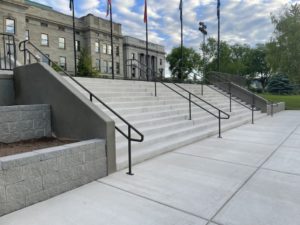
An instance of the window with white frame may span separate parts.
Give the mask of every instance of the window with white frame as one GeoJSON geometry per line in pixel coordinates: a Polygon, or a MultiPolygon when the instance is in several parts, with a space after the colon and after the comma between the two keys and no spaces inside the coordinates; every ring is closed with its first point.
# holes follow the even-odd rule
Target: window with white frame
{"type": "Polygon", "coordinates": [[[111,45],[107,45],[107,54],[111,55],[112,53],[112,46],[111,45]]]}
{"type": "Polygon", "coordinates": [[[41,34],[41,45],[45,46],[49,46],[49,43],[48,34],[41,34]]]}
{"type": "Polygon", "coordinates": [[[59,40],[59,48],[61,49],[65,49],[65,38],[60,37],[59,40]]]}
{"type": "Polygon", "coordinates": [[[15,34],[15,20],[13,19],[8,19],[8,18],[4,21],[6,22],[5,25],[6,25],[5,30],[6,33],[15,34]]]}
{"type": "Polygon", "coordinates": [[[111,74],[112,74],[112,62],[108,62],[108,73],[111,74]]]}
{"type": "Polygon", "coordinates": [[[103,59],[102,64],[101,72],[106,73],[108,73],[108,61],[104,60],[103,59]]]}
{"type": "Polygon", "coordinates": [[[102,53],[107,54],[107,46],[108,45],[104,44],[102,46],[102,53]]]}
{"type": "Polygon", "coordinates": [[[99,43],[100,42],[95,42],[95,52],[98,53],[100,52],[99,43]]]}
{"type": "Polygon", "coordinates": [[[62,56],[60,56],[59,60],[59,64],[61,68],[62,67],[65,71],[67,67],[66,66],[66,57],[62,56]]]}
{"type": "Polygon", "coordinates": [[[100,60],[98,59],[96,59],[96,68],[95,69],[99,71],[100,71],[100,60]]]}

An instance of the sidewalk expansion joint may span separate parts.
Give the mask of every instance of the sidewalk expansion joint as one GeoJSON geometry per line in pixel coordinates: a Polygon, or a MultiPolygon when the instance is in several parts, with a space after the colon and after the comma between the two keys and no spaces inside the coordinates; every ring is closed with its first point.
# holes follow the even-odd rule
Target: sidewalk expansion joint
{"type": "Polygon", "coordinates": [[[95,181],[97,182],[107,186],[114,188],[127,193],[140,198],[153,202],[158,204],[172,209],[178,211],[182,212],[182,213],[190,215],[206,221],[209,221],[209,219],[205,218],[193,213],[181,209],[158,201],[142,195],[138,194],[132,192],[116,186],[109,184],[99,180],[95,181]]]}
{"type": "Polygon", "coordinates": [[[255,169],[255,170],[245,181],[231,196],[217,211],[211,219],[210,218],[206,225],[214,221],[215,218],[228,203],[238,194],[241,190],[257,173],[263,166],[283,145],[295,132],[300,126],[300,124],[298,124],[287,136],[270,154],[260,165],[260,166],[255,169]]]}

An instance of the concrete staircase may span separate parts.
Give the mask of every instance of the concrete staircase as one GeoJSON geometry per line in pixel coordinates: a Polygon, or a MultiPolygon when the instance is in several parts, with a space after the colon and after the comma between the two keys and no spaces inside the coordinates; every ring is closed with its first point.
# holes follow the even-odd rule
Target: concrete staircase
{"type": "MultiPolygon", "coordinates": [[[[157,97],[154,96],[154,83],[150,82],[98,79],[88,78],[77,78],[77,80],[121,115],[143,133],[145,137],[144,142],[140,143],[133,142],[133,163],[135,164],[180,147],[214,135],[217,137],[218,129],[218,120],[208,113],[196,106],[192,106],[192,120],[189,119],[188,101],[159,83],[157,85],[157,97]]],[[[204,96],[201,96],[201,85],[195,85],[183,84],[182,86],[202,98],[231,115],[230,120],[222,120],[222,131],[234,128],[251,122],[251,111],[235,102],[232,103],[232,113],[229,113],[229,99],[204,85],[204,96]]],[[[117,160],[117,165],[118,169],[126,168],[128,163],[128,152],[127,140],[118,132],[116,132],[117,160]]],[[[100,104],[95,101],[95,104],[109,115],[115,120],[117,126],[127,133],[127,126],[100,104]]],[[[191,99],[217,115],[218,111],[208,106],[199,100],[191,99]]],[[[255,112],[255,120],[267,115],[259,112],[255,112]]],[[[70,81],[80,92],[89,97],[82,89],[70,81]]],[[[173,85],[170,86],[186,96],[186,93],[173,85]]]]}

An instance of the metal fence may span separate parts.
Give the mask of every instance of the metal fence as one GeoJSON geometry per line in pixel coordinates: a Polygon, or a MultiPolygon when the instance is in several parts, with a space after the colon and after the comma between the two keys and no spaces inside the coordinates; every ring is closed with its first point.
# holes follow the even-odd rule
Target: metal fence
{"type": "Polygon", "coordinates": [[[16,54],[16,46],[15,37],[12,35],[0,33],[0,70],[13,70],[16,66],[17,59],[16,54]]]}

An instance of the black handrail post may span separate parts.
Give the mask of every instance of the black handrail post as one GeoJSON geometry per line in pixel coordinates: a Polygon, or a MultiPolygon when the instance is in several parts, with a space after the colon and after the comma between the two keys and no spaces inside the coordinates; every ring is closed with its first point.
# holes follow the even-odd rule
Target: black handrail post
{"type": "Polygon", "coordinates": [[[274,111],[274,106],[272,101],[271,106],[271,117],[273,117],[274,111]]]}
{"type": "Polygon", "coordinates": [[[217,138],[222,138],[221,133],[221,112],[219,109],[219,118],[218,116],[219,124],[219,137],[217,138]]]}
{"type": "Polygon", "coordinates": [[[232,112],[232,99],[231,86],[231,82],[229,82],[229,88],[230,102],[230,112],[232,112]]]}
{"type": "Polygon", "coordinates": [[[252,124],[254,124],[254,113],[255,101],[255,97],[253,93],[252,98],[252,124]]]}
{"type": "Polygon", "coordinates": [[[155,97],[157,97],[157,87],[156,76],[155,79],[154,83],[155,87],[155,97]]]}
{"type": "Polygon", "coordinates": [[[189,93],[189,120],[192,120],[192,116],[191,105],[191,93],[189,93]]]}
{"type": "Polygon", "coordinates": [[[128,170],[127,174],[133,176],[131,175],[135,175],[132,172],[132,166],[131,151],[131,128],[128,124],[128,165],[129,163],[128,167],[129,171],[128,170]]]}
{"type": "Polygon", "coordinates": [[[92,103],[93,99],[93,96],[90,92],[90,100],[92,103]]]}
{"type": "Polygon", "coordinates": [[[17,55],[16,51],[17,53],[16,47],[15,38],[13,35],[13,40],[14,54],[14,65],[15,69],[17,65],[17,55]]]}

